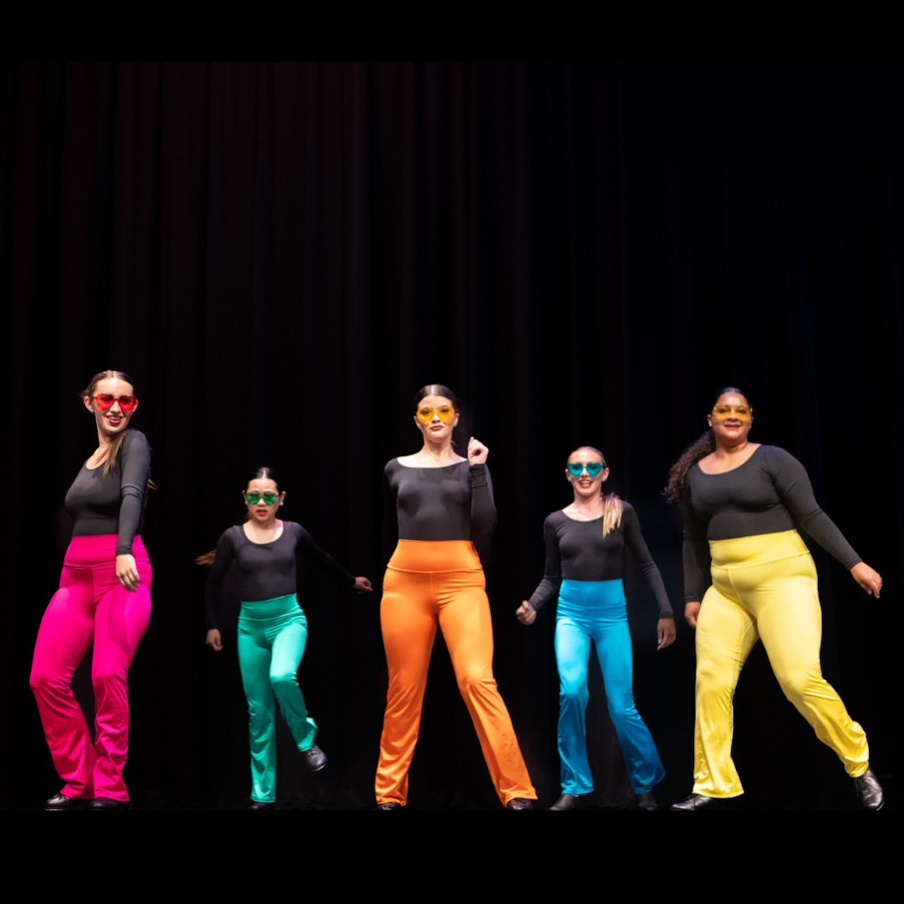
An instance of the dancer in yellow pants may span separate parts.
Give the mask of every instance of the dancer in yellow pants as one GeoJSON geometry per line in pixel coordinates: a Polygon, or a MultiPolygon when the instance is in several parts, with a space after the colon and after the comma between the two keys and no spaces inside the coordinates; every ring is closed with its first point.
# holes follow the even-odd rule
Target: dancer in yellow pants
{"type": "Polygon", "coordinates": [[[466,460],[454,453],[451,436],[458,421],[457,402],[449,389],[432,383],[417,393],[415,421],[425,440],[421,452],[391,461],[385,471],[390,505],[397,517],[399,542],[386,571],[381,621],[389,673],[389,686],[375,787],[378,808],[388,810],[406,806],[408,794],[408,773],[417,741],[429,661],[437,625],[443,632],[461,692],[475,726],[487,764],[501,801],[510,809],[529,809],[536,797],[506,709],[492,673],[493,642],[491,621],[482,566],[471,541],[472,534],[488,533],[495,527],[495,508],[485,462],[489,450],[471,437],[466,460]]]}
{"type": "Polygon", "coordinates": [[[834,750],[853,780],[856,795],[867,809],[880,809],[884,802],[883,790],[869,766],[869,751],[863,728],[851,719],[836,691],[823,679],[819,659],[821,619],[814,562],[796,529],[799,525],[839,560],[866,591],[878,598],[883,583],[879,574],[863,562],[815,501],[807,473],[797,460],[780,448],[748,443],[753,410],[740,390],[729,388],[721,393],[709,417],[710,429],[673,466],[667,493],[671,499],[683,501],[685,520],[685,550],[686,620],[697,629],[697,662],[694,793],[673,809],[694,810],[712,807],[716,799],[736,797],[744,792],[731,758],[734,690],[743,664],[756,641],[761,638],[784,694],[813,727],[818,738],[834,750]],[[713,582],[700,601],[708,569],[713,582]]]}
{"type": "Polygon", "coordinates": [[[734,797],[744,792],[730,755],[732,735],[732,699],[741,668],[758,638],[762,640],[783,692],[814,729],[818,738],[836,752],[851,777],[861,775],[869,767],[869,753],[865,733],[859,724],[852,721],[836,691],[823,678],[820,665],[821,617],[814,560],[796,530],[711,542],[713,584],[705,594],[697,622],[697,676],[695,744],[695,793],[712,797],[734,797]]]}

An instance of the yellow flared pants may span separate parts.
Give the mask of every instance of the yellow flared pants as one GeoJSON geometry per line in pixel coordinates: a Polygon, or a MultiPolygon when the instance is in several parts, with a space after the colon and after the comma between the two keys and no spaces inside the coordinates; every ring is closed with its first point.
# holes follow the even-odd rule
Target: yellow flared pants
{"type": "Polygon", "coordinates": [[[725,799],[744,793],[731,756],[734,692],[743,664],[757,640],[762,639],[772,668],[785,695],[810,724],[819,739],[836,753],[852,778],[863,774],[869,766],[869,752],[864,729],[850,718],[838,694],[823,678],[820,665],[821,617],[814,561],[797,531],[784,532],[710,542],[712,585],[703,598],[696,633],[697,672],[696,681],[695,773],[694,793],[725,799]]]}

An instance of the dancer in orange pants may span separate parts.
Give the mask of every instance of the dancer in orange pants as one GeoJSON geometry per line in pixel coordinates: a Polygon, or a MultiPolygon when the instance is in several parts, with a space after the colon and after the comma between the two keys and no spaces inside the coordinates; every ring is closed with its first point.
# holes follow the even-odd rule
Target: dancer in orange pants
{"type": "Polygon", "coordinates": [[[466,460],[453,453],[451,439],[458,417],[456,399],[446,387],[430,384],[418,392],[415,421],[424,437],[424,447],[419,453],[390,461],[386,468],[386,479],[398,519],[399,543],[387,567],[381,611],[381,621],[389,672],[389,687],[375,787],[378,808],[395,810],[407,803],[408,773],[417,741],[429,661],[437,625],[442,629],[461,692],[477,731],[487,764],[501,801],[510,809],[529,809],[536,798],[508,713],[497,688],[492,669],[493,643],[491,619],[481,563],[471,541],[472,533],[488,533],[495,525],[495,508],[485,463],[489,450],[471,437],[466,460]]]}

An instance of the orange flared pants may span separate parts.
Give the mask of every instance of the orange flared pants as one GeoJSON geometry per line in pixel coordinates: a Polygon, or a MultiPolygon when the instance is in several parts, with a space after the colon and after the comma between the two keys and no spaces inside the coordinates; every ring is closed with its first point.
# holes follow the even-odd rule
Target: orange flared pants
{"type": "Polygon", "coordinates": [[[429,663],[437,625],[442,629],[462,697],[471,716],[495,787],[503,805],[515,798],[537,799],[508,712],[500,695],[492,672],[493,638],[490,612],[480,560],[471,541],[434,541],[400,540],[386,570],[381,608],[381,622],[389,674],[389,685],[375,786],[377,803],[395,802],[406,805],[408,792],[408,774],[417,742],[429,663]]]}

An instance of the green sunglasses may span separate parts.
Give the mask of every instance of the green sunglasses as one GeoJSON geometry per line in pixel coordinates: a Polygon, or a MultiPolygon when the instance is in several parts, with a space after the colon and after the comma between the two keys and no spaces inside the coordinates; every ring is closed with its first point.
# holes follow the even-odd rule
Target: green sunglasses
{"type": "Polygon", "coordinates": [[[280,497],[280,493],[267,492],[263,493],[255,492],[247,492],[244,494],[246,502],[250,505],[257,505],[262,499],[265,505],[270,506],[274,505],[280,497]]]}

